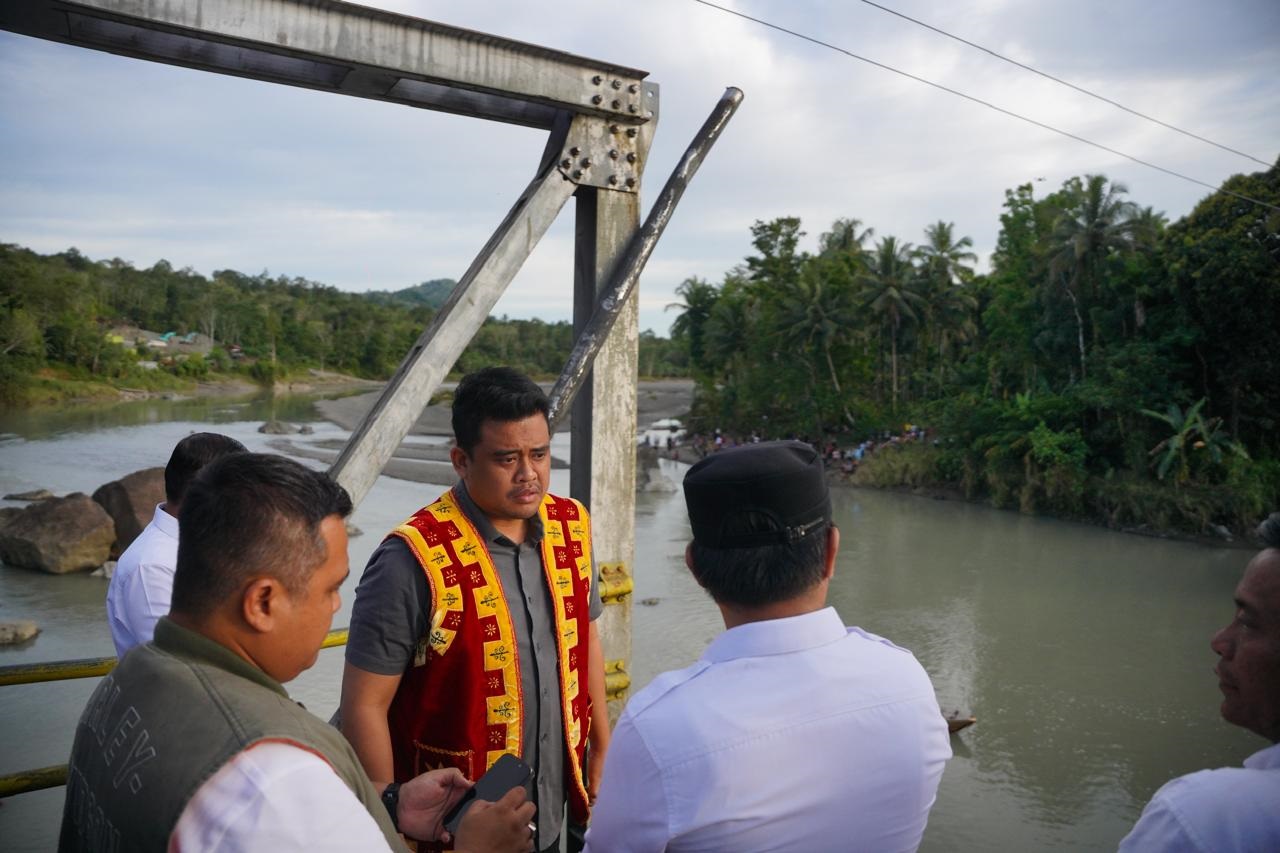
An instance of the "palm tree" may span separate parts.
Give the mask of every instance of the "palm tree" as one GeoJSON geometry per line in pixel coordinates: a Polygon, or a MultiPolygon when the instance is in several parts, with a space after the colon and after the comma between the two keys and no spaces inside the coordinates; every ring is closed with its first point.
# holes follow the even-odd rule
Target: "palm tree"
{"type": "Polygon", "coordinates": [[[689,345],[689,355],[692,365],[697,369],[705,369],[705,349],[704,342],[706,326],[719,295],[718,289],[713,285],[694,276],[687,279],[678,286],[675,291],[684,301],[665,305],[665,310],[677,309],[681,311],[671,325],[671,338],[687,338],[689,345]]]}
{"type": "Polygon", "coordinates": [[[711,311],[705,330],[705,348],[708,361],[717,366],[721,376],[726,378],[734,374],[749,351],[753,332],[753,306],[750,298],[737,287],[731,287],[727,281],[722,297],[718,299],[711,311]]]}
{"type": "Polygon", "coordinates": [[[945,379],[947,357],[955,344],[968,343],[976,337],[978,329],[974,317],[977,307],[977,300],[965,286],[957,284],[949,286],[931,295],[930,309],[933,317],[939,362],[939,380],[945,379]]]}
{"type": "Polygon", "coordinates": [[[939,378],[945,371],[945,354],[952,344],[970,340],[977,330],[971,316],[977,305],[976,300],[964,290],[964,285],[972,277],[973,271],[967,264],[977,263],[977,255],[971,251],[972,240],[968,235],[955,240],[954,223],[939,221],[925,228],[926,241],[916,252],[922,263],[921,275],[924,280],[930,333],[936,342],[939,359],[939,378]]]}
{"type": "Polygon", "coordinates": [[[891,341],[892,393],[893,411],[897,410],[898,388],[898,338],[903,324],[919,322],[918,309],[924,306],[925,300],[918,292],[918,279],[913,262],[913,249],[911,243],[899,243],[895,237],[887,236],[880,240],[871,256],[869,268],[856,279],[864,290],[864,304],[888,327],[891,341]]]}
{"type": "MultiPolygon", "coordinates": [[[[1083,317],[1095,302],[1101,285],[1104,263],[1112,254],[1131,251],[1134,246],[1134,220],[1138,213],[1137,205],[1121,198],[1128,190],[1123,184],[1110,182],[1103,175],[1086,175],[1083,183],[1076,177],[1064,189],[1067,200],[1054,226],[1051,238],[1053,248],[1049,268],[1050,286],[1060,288],[1071,303],[1076,320],[1081,376],[1085,376],[1085,342],[1083,317]]],[[[1096,327],[1091,323],[1091,339],[1096,343],[1096,327]]]]}
{"type": "MultiPolygon", "coordinates": [[[[815,349],[823,355],[831,384],[839,399],[843,416],[851,426],[854,422],[854,417],[846,406],[832,355],[832,349],[845,341],[854,329],[855,311],[848,285],[836,277],[824,275],[815,265],[808,265],[799,280],[782,292],[776,317],[778,331],[776,333],[783,343],[807,354],[815,349]]],[[[810,360],[809,369],[816,382],[816,373],[810,360]]]]}
{"type": "Polygon", "coordinates": [[[819,253],[824,256],[840,254],[859,255],[864,253],[864,243],[874,235],[874,228],[859,229],[862,224],[862,220],[855,218],[838,218],[833,223],[830,231],[819,235],[819,253]]]}
{"type": "Polygon", "coordinates": [[[919,248],[919,256],[924,260],[924,271],[935,287],[945,287],[963,283],[972,275],[971,267],[964,265],[978,262],[977,255],[970,250],[973,244],[972,239],[967,236],[954,240],[954,223],[940,221],[925,228],[926,243],[919,248]]]}

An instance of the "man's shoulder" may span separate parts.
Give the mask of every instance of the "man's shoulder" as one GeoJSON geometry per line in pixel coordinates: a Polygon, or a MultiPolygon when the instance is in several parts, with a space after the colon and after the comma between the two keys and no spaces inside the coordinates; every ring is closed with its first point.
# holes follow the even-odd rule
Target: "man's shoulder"
{"type": "MultiPolygon", "coordinates": [[[[1179,824],[1205,838],[1220,838],[1225,831],[1233,837],[1246,837],[1280,845],[1280,811],[1274,807],[1280,800],[1280,770],[1253,769],[1242,767],[1225,767],[1194,772],[1171,780],[1156,792],[1143,815],[1167,813],[1175,817],[1179,824]]],[[[1280,849],[1263,845],[1256,849],[1280,849]]]]}
{"type": "Polygon", "coordinates": [[[548,491],[544,496],[542,505],[543,511],[547,511],[549,507],[558,506],[571,506],[575,508],[579,516],[586,517],[590,514],[584,503],[574,498],[567,496],[557,495],[548,491]]]}
{"type": "MultiPolygon", "coordinates": [[[[1171,780],[1158,790],[1152,801],[1183,802],[1213,802],[1225,807],[1242,795],[1248,796],[1252,792],[1265,791],[1274,796],[1280,794],[1280,769],[1252,769],[1245,767],[1225,767],[1197,771],[1171,780]]],[[[1276,812],[1276,820],[1280,822],[1280,812],[1276,812]]]]}
{"type": "Polygon", "coordinates": [[[169,563],[176,561],[177,539],[153,521],[144,527],[120,556],[118,565],[129,566],[158,562],[169,563]]]}
{"type": "Polygon", "coordinates": [[[635,724],[655,714],[664,707],[678,701],[679,688],[696,678],[711,666],[708,662],[700,660],[686,668],[664,672],[658,676],[629,700],[625,709],[626,714],[635,724]]]}

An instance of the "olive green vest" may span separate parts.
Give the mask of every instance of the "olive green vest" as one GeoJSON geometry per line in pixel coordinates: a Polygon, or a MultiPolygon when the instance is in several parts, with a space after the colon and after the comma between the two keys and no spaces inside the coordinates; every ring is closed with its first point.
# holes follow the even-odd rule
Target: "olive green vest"
{"type": "Polygon", "coordinates": [[[294,743],[323,757],[378,823],[393,850],[405,849],[375,791],[347,740],[335,729],[290,700],[283,686],[230,650],[165,618],[157,624],[154,642],[132,650],[94,692],[78,724],[71,756],[59,846],[59,851],[166,851],[170,834],[190,799],[203,783],[236,754],[266,739],[294,743]]]}

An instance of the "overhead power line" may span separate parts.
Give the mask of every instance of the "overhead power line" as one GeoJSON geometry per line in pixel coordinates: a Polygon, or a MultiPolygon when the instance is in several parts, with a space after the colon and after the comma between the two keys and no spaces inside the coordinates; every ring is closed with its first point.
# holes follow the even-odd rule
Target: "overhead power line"
{"type": "Polygon", "coordinates": [[[1269,209],[1280,211],[1280,207],[1175,171],[1010,110],[936,82],[918,76],[813,37],[714,3],[709,0],[693,0],[700,4],[750,21],[834,51],[980,105],[1010,117],[1017,119],[1171,176],[1269,209]]]}
{"type": "Polygon", "coordinates": [[[861,0],[863,3],[986,53],[994,57],[1108,104],[1133,115],[1154,123],[1188,137],[1237,155],[1269,168],[1272,164],[1246,153],[1217,142],[1131,108],[1104,96],[1001,54],[991,49],[882,5],[871,0],[861,0]]]}

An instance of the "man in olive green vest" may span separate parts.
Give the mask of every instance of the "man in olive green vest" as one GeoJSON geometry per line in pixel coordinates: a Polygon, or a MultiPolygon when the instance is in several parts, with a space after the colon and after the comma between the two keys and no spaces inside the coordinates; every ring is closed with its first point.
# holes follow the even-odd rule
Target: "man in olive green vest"
{"type": "MultiPolygon", "coordinates": [[[[423,774],[399,786],[369,780],[344,736],[290,700],[282,685],[313,664],[339,604],[339,590],[348,573],[346,517],[351,511],[350,497],[328,477],[278,456],[242,453],[225,457],[205,468],[190,487],[179,516],[180,540],[171,611],[156,627],[154,641],[130,651],[93,694],[78,725],[71,757],[59,848],[64,851],[267,850],[404,850],[400,834],[427,841],[447,840],[441,818],[470,785],[456,769],[423,774]]],[[[519,787],[497,803],[480,803],[468,813],[454,840],[459,851],[531,850],[533,806],[519,787]]]]}

